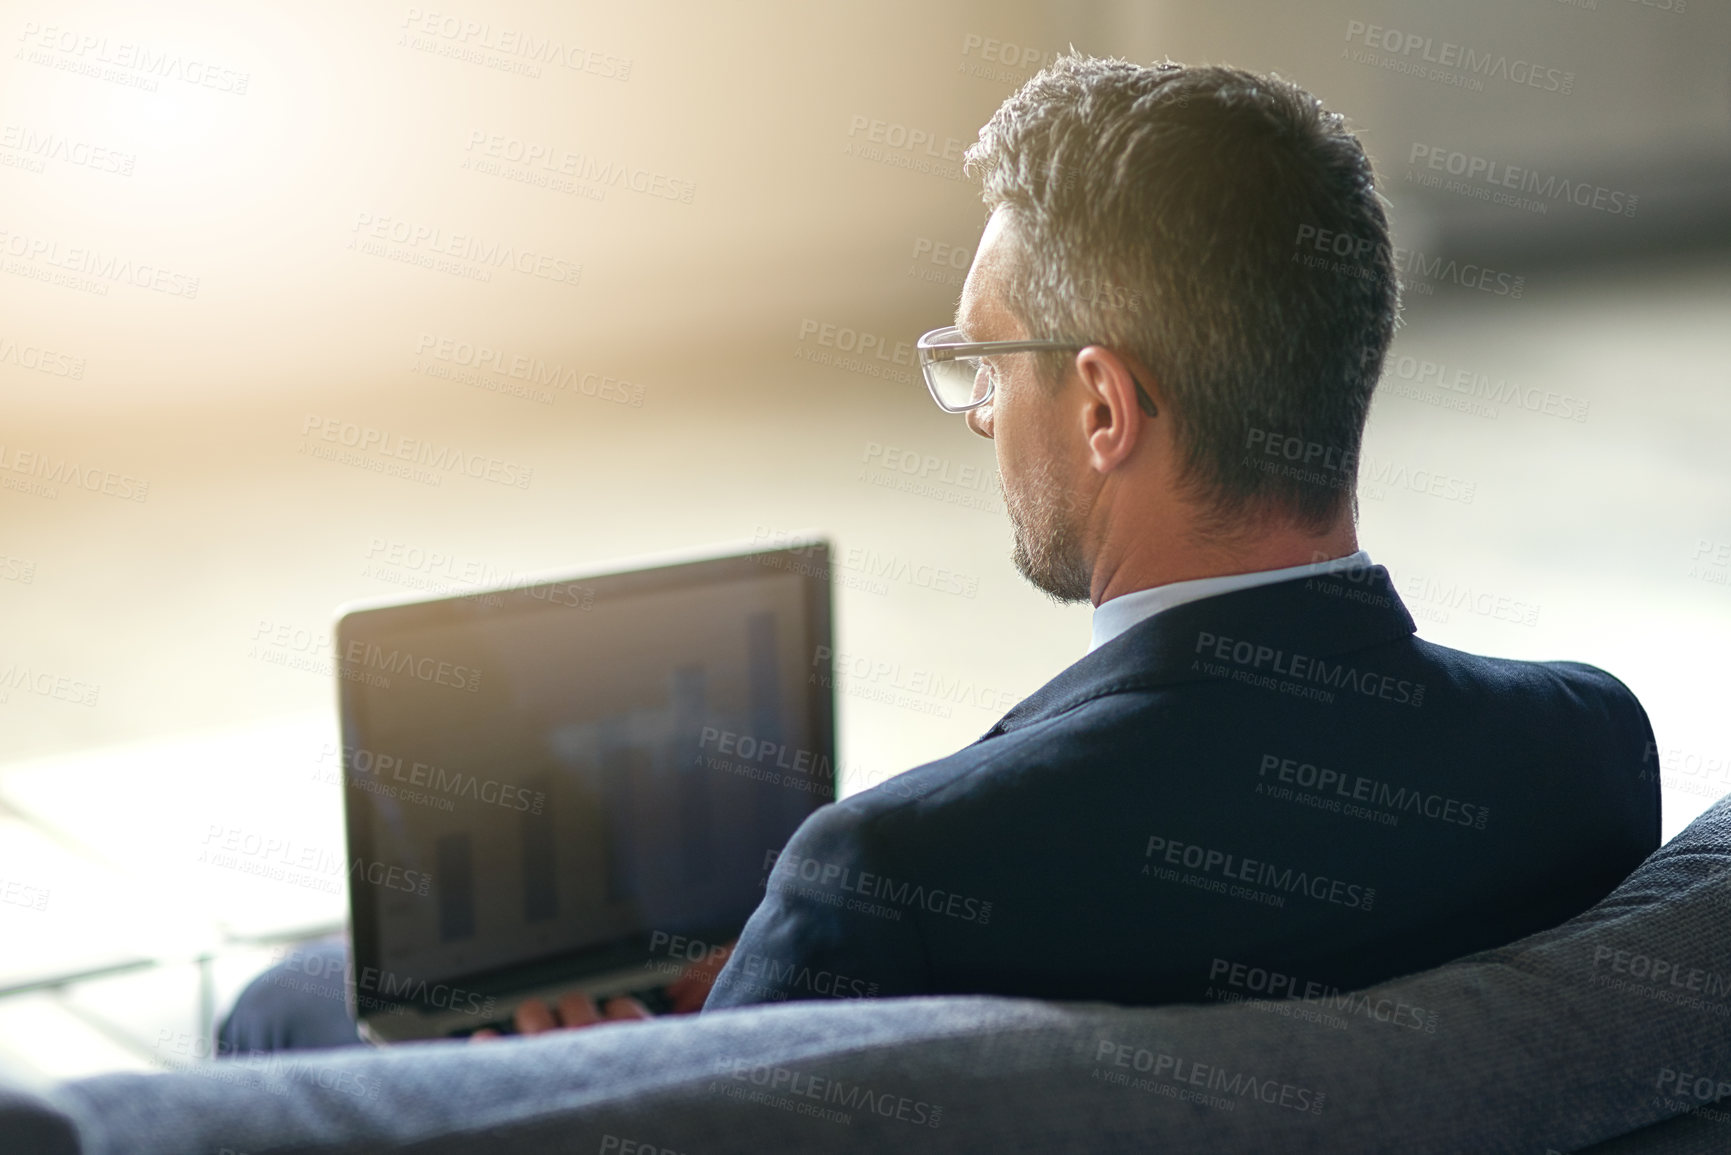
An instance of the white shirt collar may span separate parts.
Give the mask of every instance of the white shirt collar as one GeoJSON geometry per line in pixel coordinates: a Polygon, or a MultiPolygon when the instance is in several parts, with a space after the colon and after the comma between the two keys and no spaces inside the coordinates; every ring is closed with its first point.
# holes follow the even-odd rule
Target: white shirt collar
{"type": "Polygon", "coordinates": [[[1181,581],[1131,592],[1102,603],[1093,610],[1090,653],[1140,622],[1163,611],[1192,601],[1297,578],[1323,575],[1344,570],[1368,568],[1372,564],[1366,551],[1360,550],[1352,554],[1327,561],[1278,569],[1181,581]]]}

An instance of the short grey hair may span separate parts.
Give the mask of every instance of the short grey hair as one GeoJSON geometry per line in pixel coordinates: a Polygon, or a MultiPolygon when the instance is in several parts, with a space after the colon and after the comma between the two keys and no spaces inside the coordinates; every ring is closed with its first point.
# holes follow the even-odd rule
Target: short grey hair
{"type": "MultiPolygon", "coordinates": [[[[1186,485],[1227,528],[1248,516],[1275,516],[1320,531],[1353,499],[1364,420],[1397,317],[1398,291],[1385,216],[1369,160],[1342,118],[1289,81],[1226,67],[1164,63],[1150,67],[1071,53],[1037,74],[1001,105],[966,154],[967,172],[981,177],[987,207],[1007,210],[1017,261],[1008,306],[1034,337],[1093,341],[1132,354],[1153,371],[1176,424],[1186,485]],[[1350,263],[1318,258],[1306,237],[1352,237],[1350,263]],[[1269,455],[1270,443],[1304,450],[1269,455]]],[[[1073,357],[1041,354],[1041,376],[1054,382],[1073,357]]]]}

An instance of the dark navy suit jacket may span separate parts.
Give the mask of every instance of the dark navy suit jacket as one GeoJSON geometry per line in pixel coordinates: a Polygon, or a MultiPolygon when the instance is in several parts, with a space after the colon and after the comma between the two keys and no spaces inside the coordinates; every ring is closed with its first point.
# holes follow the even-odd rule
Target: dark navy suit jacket
{"type": "Polygon", "coordinates": [[[1637,698],[1615,678],[1587,664],[1483,658],[1422,641],[1381,566],[1355,575],[1289,581],[1182,604],[1141,622],[1063,671],[965,749],[817,811],[800,827],[765,878],[765,893],[705,1008],[799,998],[979,993],[1139,1004],[1351,990],[1552,927],[1597,902],[1659,845],[1658,776],[1643,772],[1653,735],[1637,698]]]}

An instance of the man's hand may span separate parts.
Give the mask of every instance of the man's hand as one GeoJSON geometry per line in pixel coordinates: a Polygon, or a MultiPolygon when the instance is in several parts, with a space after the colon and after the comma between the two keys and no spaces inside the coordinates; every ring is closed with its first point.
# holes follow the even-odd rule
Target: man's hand
{"type": "Polygon", "coordinates": [[[667,988],[672,1004],[672,1013],[679,1014],[694,1013],[701,1010],[720,971],[730,956],[737,940],[722,947],[709,950],[702,959],[686,968],[667,988]]]}
{"type": "MultiPolygon", "coordinates": [[[[558,1029],[579,1029],[602,1023],[648,1019],[654,1017],[641,1002],[629,996],[615,996],[599,1007],[589,995],[573,992],[562,996],[553,1006],[540,999],[526,1000],[517,1007],[512,1020],[520,1035],[532,1035],[558,1029]]],[[[701,1010],[718,974],[730,956],[735,942],[709,951],[703,958],[687,967],[667,988],[673,1014],[689,1014],[701,1010]]],[[[482,1029],[471,1035],[472,1041],[503,1037],[494,1029],[482,1029]]]]}
{"type": "MultiPolygon", "coordinates": [[[[649,1019],[653,1016],[641,1002],[628,996],[610,998],[600,1009],[590,995],[574,992],[564,995],[553,1005],[538,999],[526,1000],[517,1007],[513,1019],[517,1032],[522,1035],[533,1035],[557,1029],[578,1029],[608,1022],[649,1019]]],[[[485,1029],[474,1033],[471,1038],[477,1040],[503,1037],[493,1030],[485,1029]]]]}

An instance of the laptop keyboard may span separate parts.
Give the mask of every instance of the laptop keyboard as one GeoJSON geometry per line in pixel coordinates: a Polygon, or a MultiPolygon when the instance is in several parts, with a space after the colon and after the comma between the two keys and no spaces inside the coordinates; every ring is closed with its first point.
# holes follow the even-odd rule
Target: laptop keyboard
{"type": "MultiPolygon", "coordinates": [[[[673,1004],[665,985],[656,985],[639,989],[613,993],[597,1000],[599,1004],[615,997],[628,996],[637,999],[655,1016],[671,1013],[673,1004]]],[[[466,1038],[481,1030],[491,1029],[502,1035],[518,1035],[513,1017],[507,1016],[497,1020],[451,1031],[449,1037],[466,1038]]]]}

